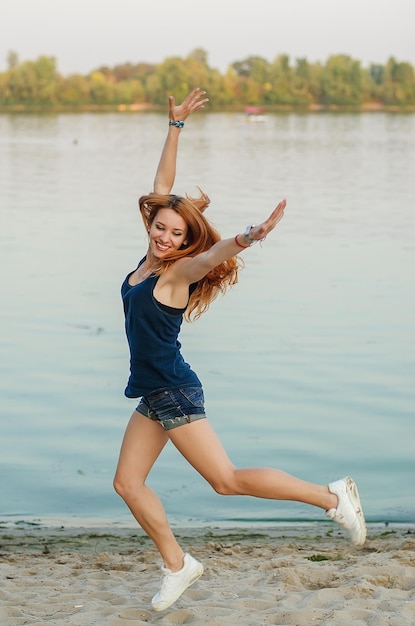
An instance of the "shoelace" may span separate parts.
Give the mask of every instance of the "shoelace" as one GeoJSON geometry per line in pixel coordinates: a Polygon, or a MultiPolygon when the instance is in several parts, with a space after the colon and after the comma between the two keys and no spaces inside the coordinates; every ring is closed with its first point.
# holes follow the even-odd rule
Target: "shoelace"
{"type": "Polygon", "coordinates": [[[171,586],[172,587],[173,587],[175,582],[174,578],[171,577],[172,572],[168,569],[164,574],[162,578],[162,582],[160,591],[161,595],[164,591],[169,591],[171,586]]]}

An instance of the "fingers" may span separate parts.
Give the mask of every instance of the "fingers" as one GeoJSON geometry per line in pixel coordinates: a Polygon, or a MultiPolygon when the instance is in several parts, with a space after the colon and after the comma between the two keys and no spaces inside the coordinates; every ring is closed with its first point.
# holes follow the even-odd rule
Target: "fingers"
{"type": "Polygon", "coordinates": [[[184,102],[189,106],[192,111],[197,110],[203,107],[208,100],[208,98],[202,98],[207,93],[199,88],[195,88],[188,96],[184,102]]]}
{"type": "Polygon", "coordinates": [[[251,238],[255,240],[261,240],[265,239],[269,232],[271,232],[282,218],[284,215],[284,210],[286,206],[286,201],[285,199],[278,203],[278,204],[269,217],[261,224],[252,228],[250,234],[251,238]]]}
{"type": "Polygon", "coordinates": [[[282,218],[284,214],[284,210],[286,206],[286,201],[284,198],[277,206],[272,213],[268,221],[273,221],[277,220],[278,221],[274,223],[276,224],[282,218]]]}
{"type": "Polygon", "coordinates": [[[286,201],[284,198],[283,200],[279,202],[277,206],[274,210],[274,212],[279,212],[284,211],[284,210],[286,206],[286,201]]]}
{"type": "Polygon", "coordinates": [[[202,91],[198,86],[197,88],[193,89],[187,97],[186,99],[189,99],[190,101],[194,101],[199,98],[204,96],[206,93],[206,91],[202,91]]]}
{"type": "Polygon", "coordinates": [[[197,87],[191,91],[180,105],[175,105],[175,100],[173,96],[169,96],[169,115],[172,120],[180,119],[184,120],[192,113],[204,107],[204,106],[209,99],[204,97],[206,92],[197,87]]]}
{"type": "Polygon", "coordinates": [[[175,100],[174,96],[169,96],[168,100],[169,104],[169,118],[172,120],[174,120],[174,116],[173,114],[175,106],[175,100]]]}
{"type": "Polygon", "coordinates": [[[277,221],[278,221],[282,218],[284,214],[284,210],[286,206],[286,201],[285,199],[278,203],[278,204],[269,217],[264,223],[265,224],[270,224],[270,225],[277,221]]]}
{"type": "Polygon", "coordinates": [[[193,89],[187,97],[186,99],[193,100],[198,97],[199,97],[207,92],[201,90],[198,86],[197,88],[193,89]]]}

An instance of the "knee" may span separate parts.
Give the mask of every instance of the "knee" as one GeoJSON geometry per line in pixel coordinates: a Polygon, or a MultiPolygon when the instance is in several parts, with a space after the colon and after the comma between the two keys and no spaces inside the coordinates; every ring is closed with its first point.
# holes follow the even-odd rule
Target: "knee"
{"type": "Polygon", "coordinates": [[[238,495],[239,492],[235,475],[235,471],[230,471],[220,476],[216,476],[210,483],[215,492],[221,495],[238,495]]]}
{"type": "Polygon", "coordinates": [[[113,487],[115,491],[118,495],[122,496],[123,490],[123,482],[118,475],[115,475],[114,479],[113,480],[113,487]]]}
{"type": "Polygon", "coordinates": [[[114,478],[113,482],[113,486],[115,491],[123,500],[127,501],[135,489],[131,482],[132,481],[127,480],[121,475],[117,473],[114,478]]]}

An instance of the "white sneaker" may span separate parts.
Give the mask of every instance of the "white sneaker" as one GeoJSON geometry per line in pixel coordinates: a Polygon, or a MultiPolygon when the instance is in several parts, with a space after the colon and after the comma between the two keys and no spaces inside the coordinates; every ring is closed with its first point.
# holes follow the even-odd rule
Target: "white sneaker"
{"type": "Polygon", "coordinates": [[[173,604],[182,594],[185,590],[200,578],[203,573],[203,565],[186,552],[184,559],[184,564],[181,570],[174,572],[163,566],[161,568],[163,575],[162,583],[160,591],[152,598],[152,607],[154,611],[163,611],[173,604]]]}
{"type": "Polygon", "coordinates": [[[363,512],[356,484],[351,477],[345,477],[334,482],[328,485],[329,491],[338,497],[338,504],[336,509],[331,509],[326,512],[327,517],[338,523],[349,532],[351,540],[356,546],[361,546],[365,543],[367,530],[363,512]]]}

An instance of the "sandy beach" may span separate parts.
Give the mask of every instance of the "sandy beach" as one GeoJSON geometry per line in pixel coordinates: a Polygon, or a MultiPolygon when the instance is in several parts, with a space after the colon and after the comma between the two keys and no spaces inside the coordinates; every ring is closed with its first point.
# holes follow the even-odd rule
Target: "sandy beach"
{"type": "Polygon", "coordinates": [[[13,525],[0,526],[0,624],[4,626],[33,625],[106,626],[190,624],[207,626],[232,625],[244,626],[273,625],[309,626],[315,624],[329,626],[371,625],[378,626],[413,626],[415,622],[415,531],[413,526],[370,526],[366,545],[360,549],[352,547],[337,526],[324,524],[289,527],[242,529],[207,529],[175,530],[184,548],[204,563],[205,573],[170,609],[159,614],[150,609],[151,598],[158,588],[160,557],[146,536],[138,529],[49,528],[13,525]]]}

